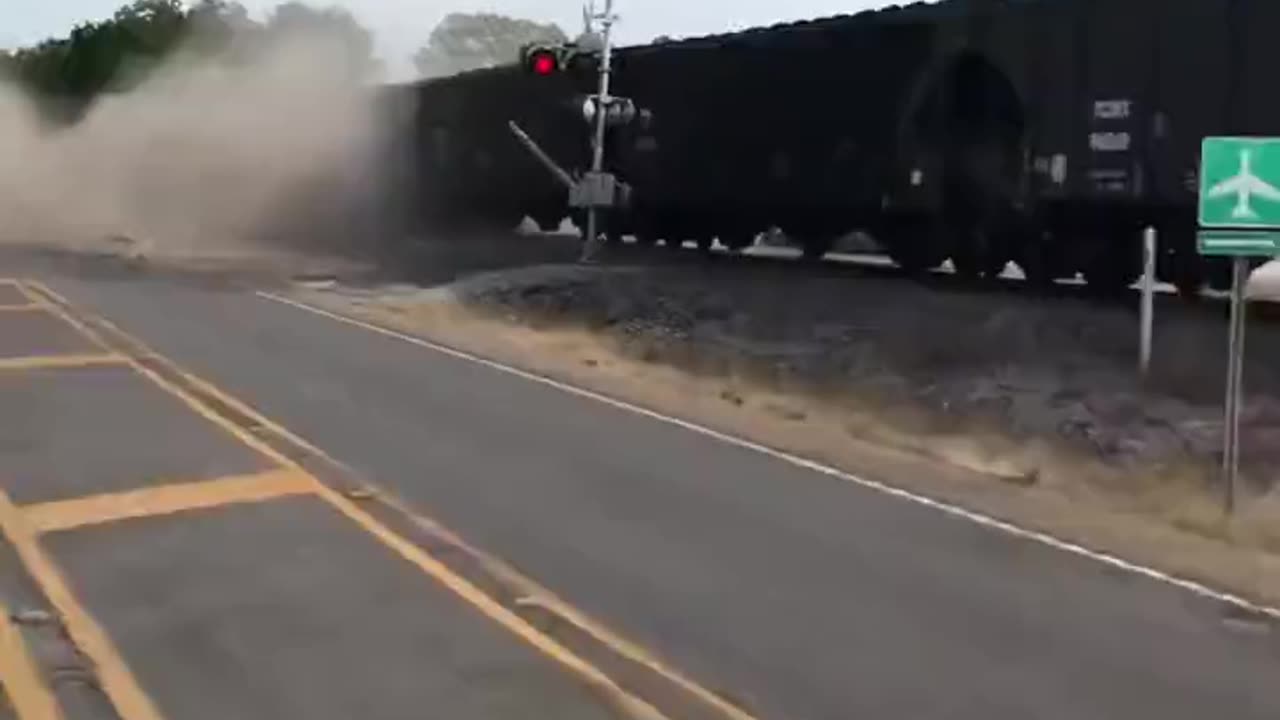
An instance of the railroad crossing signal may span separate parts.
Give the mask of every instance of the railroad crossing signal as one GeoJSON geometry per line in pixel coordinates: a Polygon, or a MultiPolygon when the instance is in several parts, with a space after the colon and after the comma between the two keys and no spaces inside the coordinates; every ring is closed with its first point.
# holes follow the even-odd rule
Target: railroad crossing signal
{"type": "Polygon", "coordinates": [[[591,37],[583,37],[573,42],[558,44],[537,42],[525,44],[520,51],[520,63],[526,72],[537,76],[548,77],[569,71],[579,76],[593,73],[595,57],[599,52],[593,48],[591,37]]]}
{"type": "Polygon", "coordinates": [[[548,49],[541,49],[531,52],[527,62],[530,68],[534,74],[545,76],[551,75],[559,70],[559,59],[556,53],[548,49]]]}
{"type": "Polygon", "coordinates": [[[580,52],[574,45],[565,44],[529,43],[521,48],[520,57],[521,64],[526,72],[536,75],[546,77],[558,74],[570,68],[571,64],[576,61],[580,52]]]}

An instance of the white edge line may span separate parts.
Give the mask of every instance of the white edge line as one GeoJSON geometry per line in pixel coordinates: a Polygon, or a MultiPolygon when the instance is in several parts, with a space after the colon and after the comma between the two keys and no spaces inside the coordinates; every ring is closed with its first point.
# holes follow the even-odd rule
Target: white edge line
{"type": "Polygon", "coordinates": [[[1280,608],[1256,604],[1242,597],[1213,589],[1201,583],[1128,561],[1106,552],[1091,549],[1040,531],[1027,529],[990,516],[856,475],[786,452],[588,390],[421,338],[350,317],[273,293],[257,291],[258,296],[321,316],[522,378],[707,436],[728,444],[760,453],[806,469],[830,476],[907,501],[922,505],[1020,538],[1036,542],[1191,592],[1197,595],[1229,604],[1280,621],[1280,608]]]}

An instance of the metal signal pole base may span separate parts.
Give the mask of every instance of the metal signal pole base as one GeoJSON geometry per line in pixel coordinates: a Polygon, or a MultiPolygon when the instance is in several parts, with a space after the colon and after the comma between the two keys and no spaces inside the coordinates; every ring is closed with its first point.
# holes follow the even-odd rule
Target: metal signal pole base
{"type": "Polygon", "coordinates": [[[1230,515],[1235,507],[1239,459],[1239,420],[1242,398],[1242,384],[1246,310],[1245,289],[1249,274],[1248,258],[1243,256],[1232,257],[1232,282],[1230,314],[1228,369],[1224,425],[1224,445],[1222,475],[1225,512],[1230,515]]]}
{"type": "Polygon", "coordinates": [[[622,186],[612,174],[592,171],[582,176],[569,191],[569,203],[571,207],[585,209],[586,213],[586,226],[583,230],[583,247],[580,262],[590,262],[600,250],[603,226],[601,212],[605,210],[617,207],[622,186]]]}
{"type": "Polygon", "coordinates": [[[595,209],[588,209],[586,228],[584,232],[582,251],[579,260],[580,264],[595,264],[601,246],[599,229],[597,225],[597,218],[595,209]]]}

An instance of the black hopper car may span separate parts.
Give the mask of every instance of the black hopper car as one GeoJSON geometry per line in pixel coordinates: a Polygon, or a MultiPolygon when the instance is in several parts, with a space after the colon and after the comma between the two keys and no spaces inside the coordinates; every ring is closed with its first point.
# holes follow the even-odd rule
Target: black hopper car
{"type": "MultiPolygon", "coordinates": [[[[899,265],[921,271],[950,259],[958,273],[987,275],[1013,261],[1038,283],[1082,273],[1091,286],[1106,290],[1125,287],[1139,276],[1142,228],[1156,226],[1160,236],[1159,275],[1186,292],[1230,283],[1226,262],[1199,257],[1195,250],[1197,170],[1201,138],[1212,135],[1280,135],[1280,68],[1274,57],[1280,19],[1278,0],[942,0],[720,35],[621,48],[616,55],[613,89],[653,112],[650,123],[610,131],[607,163],[634,188],[629,209],[607,218],[608,232],[633,234],[647,242],[692,240],[742,248],[769,227],[778,227],[816,258],[848,231],[863,230],[879,241],[899,265]]],[[[527,216],[549,229],[569,215],[565,192],[508,131],[512,119],[562,163],[580,169],[588,164],[588,129],[573,99],[594,88],[589,71],[536,77],[515,64],[406,86],[410,109],[398,152],[405,198],[419,221],[435,227],[511,227],[527,216]]]]}

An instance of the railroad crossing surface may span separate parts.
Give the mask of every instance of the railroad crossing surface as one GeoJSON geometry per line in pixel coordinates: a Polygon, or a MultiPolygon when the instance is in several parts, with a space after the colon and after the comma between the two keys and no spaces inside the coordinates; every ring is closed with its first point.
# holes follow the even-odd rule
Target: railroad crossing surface
{"type": "Polygon", "coordinates": [[[900,717],[923,718],[1280,718],[1280,637],[1271,625],[1231,626],[1215,600],[1014,536],[673,424],[313,311],[271,294],[191,286],[165,278],[73,276],[35,262],[0,283],[0,684],[0,717],[37,718],[803,718],[900,717]]]}

